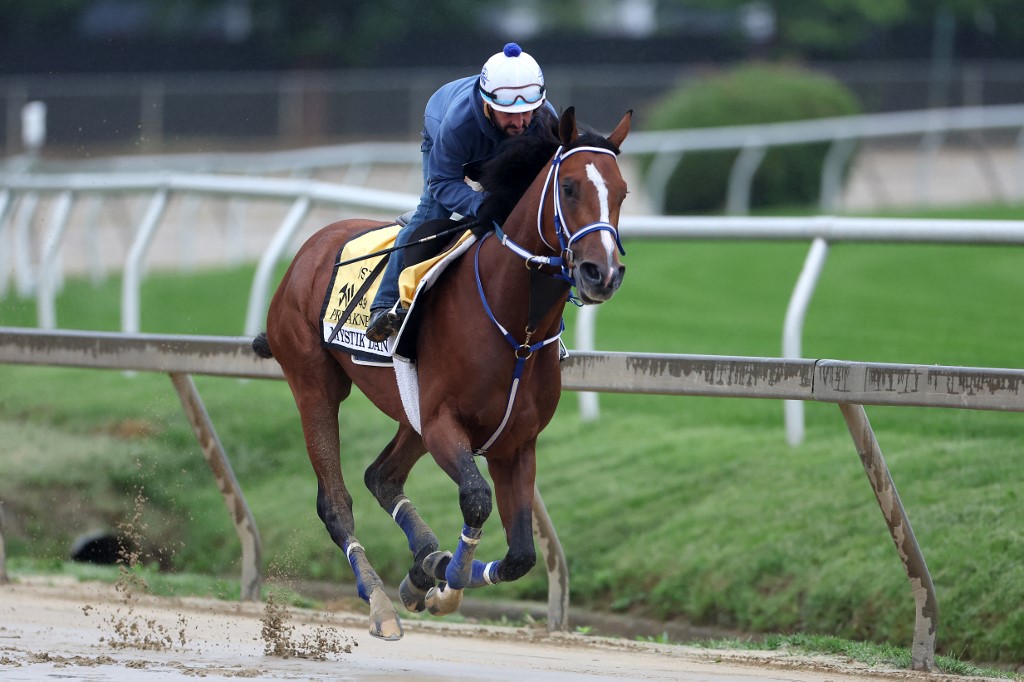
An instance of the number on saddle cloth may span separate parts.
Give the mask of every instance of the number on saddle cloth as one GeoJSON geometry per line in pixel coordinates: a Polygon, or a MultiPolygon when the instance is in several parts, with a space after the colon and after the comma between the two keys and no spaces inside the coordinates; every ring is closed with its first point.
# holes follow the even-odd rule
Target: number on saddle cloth
{"type": "Polygon", "coordinates": [[[457,221],[446,218],[425,221],[413,230],[408,241],[410,245],[405,250],[405,267],[424,261],[441,253],[449,246],[452,241],[460,236],[458,233],[453,234],[447,239],[440,239],[430,240],[421,244],[415,244],[414,242],[439,233],[455,226],[457,221]]]}

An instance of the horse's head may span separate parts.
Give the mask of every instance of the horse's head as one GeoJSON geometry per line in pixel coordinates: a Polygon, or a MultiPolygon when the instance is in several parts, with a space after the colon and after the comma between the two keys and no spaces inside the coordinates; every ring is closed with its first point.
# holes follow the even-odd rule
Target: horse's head
{"type": "Polygon", "coordinates": [[[567,264],[572,272],[580,299],[587,304],[596,304],[610,299],[621,284],[626,269],[619,259],[622,249],[617,227],[622,203],[627,193],[627,186],[621,175],[616,158],[619,148],[629,131],[632,112],[627,113],[607,138],[591,133],[579,133],[573,108],[569,108],[560,116],[559,131],[562,147],[554,162],[553,186],[547,189],[553,193],[555,230],[559,232],[567,264]]]}

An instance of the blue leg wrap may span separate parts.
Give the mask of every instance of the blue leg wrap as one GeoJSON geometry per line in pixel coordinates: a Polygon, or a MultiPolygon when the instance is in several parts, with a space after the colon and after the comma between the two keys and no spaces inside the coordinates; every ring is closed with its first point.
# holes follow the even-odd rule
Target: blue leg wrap
{"type": "Polygon", "coordinates": [[[487,563],[477,560],[473,560],[472,565],[470,581],[467,587],[472,588],[482,587],[500,582],[498,575],[498,571],[501,564],[500,560],[487,563]]]}
{"type": "Polygon", "coordinates": [[[446,570],[445,575],[449,587],[455,589],[462,589],[469,586],[472,576],[474,563],[473,558],[479,539],[482,534],[482,529],[475,529],[465,524],[456,550],[446,570]]]}
{"type": "Polygon", "coordinates": [[[418,524],[419,518],[415,508],[406,497],[401,497],[392,513],[393,518],[405,534],[408,540],[410,551],[415,553],[418,548],[414,546],[418,529],[418,524]]]}
{"type": "Polygon", "coordinates": [[[357,591],[360,597],[365,601],[369,602],[370,591],[364,581],[363,576],[363,572],[358,564],[361,558],[363,563],[366,563],[365,550],[358,541],[352,540],[346,543],[345,552],[356,579],[357,591]]]}

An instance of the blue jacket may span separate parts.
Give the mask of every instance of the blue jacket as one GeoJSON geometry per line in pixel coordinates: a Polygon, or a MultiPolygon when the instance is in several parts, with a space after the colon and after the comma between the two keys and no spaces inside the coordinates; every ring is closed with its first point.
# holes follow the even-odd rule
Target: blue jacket
{"type": "MultiPolygon", "coordinates": [[[[427,166],[428,187],[431,194],[445,209],[467,216],[476,215],[486,193],[475,191],[464,182],[463,165],[469,162],[482,160],[491,156],[505,136],[485,116],[477,86],[478,76],[470,76],[444,85],[431,96],[425,108],[422,151],[428,153],[427,166]]],[[[538,120],[536,116],[526,132],[532,131],[538,120]]],[[[553,106],[546,101],[544,107],[555,113],[553,106]]]]}

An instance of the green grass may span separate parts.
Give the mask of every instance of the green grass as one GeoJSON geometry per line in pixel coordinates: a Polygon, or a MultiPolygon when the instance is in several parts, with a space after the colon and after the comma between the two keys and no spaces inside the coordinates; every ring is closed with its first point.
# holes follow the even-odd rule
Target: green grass
{"type": "MultiPolygon", "coordinates": [[[[240,586],[237,580],[195,573],[161,571],[151,566],[136,565],[129,570],[117,565],[99,565],[54,559],[40,560],[27,557],[17,557],[10,562],[9,571],[17,579],[17,575],[70,578],[80,582],[125,583],[124,576],[130,574],[132,587],[140,587],[147,594],[163,597],[194,597],[233,601],[240,600],[240,586]]],[[[265,601],[271,593],[277,602],[301,608],[323,608],[323,603],[300,594],[288,584],[274,583],[272,577],[261,586],[261,599],[265,601]]]]}
{"type": "MultiPolygon", "coordinates": [[[[807,441],[797,449],[786,446],[778,401],[604,394],[598,424],[580,424],[574,394],[567,393],[538,446],[538,483],[569,560],[575,606],[755,632],[810,635],[905,646],[911,641],[914,611],[910,588],[839,411],[833,404],[807,404],[807,441]]],[[[6,503],[8,552],[15,558],[61,559],[72,537],[95,527],[113,527],[131,517],[136,496],[143,494],[147,549],[176,569],[232,579],[238,575],[239,543],[167,376],[83,370],[0,366],[0,497],[6,503]]],[[[939,604],[938,650],[961,661],[1011,663],[1024,662],[1024,511],[1020,490],[1021,415],[930,408],[867,408],[936,585],[939,604]]],[[[806,357],[1024,368],[1024,321],[1019,314],[1024,277],[1019,250],[1011,247],[837,244],[833,246],[806,319],[803,347],[806,357]]],[[[632,242],[624,288],[598,315],[597,346],[603,350],[779,356],[783,313],[808,247],[804,243],[632,242]]],[[[315,514],[315,482],[304,452],[295,408],[285,383],[196,377],[197,384],[259,524],[268,575],[338,581],[338,596],[354,594],[351,573],[315,514]]],[[[143,331],[236,335],[241,329],[253,269],[245,267],[180,277],[152,274],[143,287],[143,331]]],[[[392,424],[356,394],[342,407],[343,464],[355,498],[358,535],[385,581],[396,587],[409,563],[404,537],[361,485],[361,473],[393,432],[392,424]]],[[[61,327],[117,330],[119,280],[99,286],[70,281],[57,301],[61,327]]],[[[408,493],[445,544],[452,544],[461,527],[456,491],[449,479],[425,459],[411,479],[408,493]]],[[[521,581],[490,589],[480,597],[546,599],[545,573],[538,568],[521,581]]],[[[0,298],[0,325],[35,326],[34,301],[0,298]]],[[[505,553],[498,524],[491,519],[480,552],[488,561],[505,553]]],[[[570,347],[575,314],[568,312],[570,347]]]]}
{"type": "MultiPolygon", "coordinates": [[[[875,667],[906,669],[911,668],[911,653],[907,648],[852,641],[834,637],[797,634],[793,635],[772,635],[756,640],[725,639],[700,642],[695,644],[710,649],[742,649],[780,651],[795,654],[823,655],[846,658],[875,667]]],[[[1021,676],[1007,671],[978,667],[954,657],[937,655],[935,663],[936,672],[964,676],[979,676],[1020,680],[1021,676]]]]}

